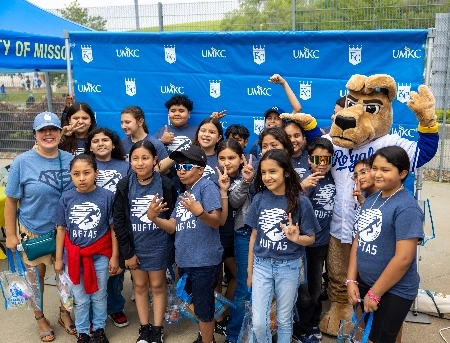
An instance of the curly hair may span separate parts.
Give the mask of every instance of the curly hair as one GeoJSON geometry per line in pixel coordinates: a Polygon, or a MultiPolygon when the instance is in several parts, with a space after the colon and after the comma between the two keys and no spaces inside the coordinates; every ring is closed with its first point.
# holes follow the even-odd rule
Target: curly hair
{"type": "Polygon", "coordinates": [[[165,107],[169,110],[171,106],[176,105],[181,105],[185,107],[189,112],[192,112],[194,105],[193,101],[189,99],[186,95],[181,95],[177,94],[173,96],[165,103],[165,107]]]}
{"type": "Polygon", "coordinates": [[[94,154],[90,150],[92,140],[96,134],[102,133],[106,136],[110,138],[114,147],[111,152],[111,158],[121,160],[126,160],[126,154],[123,147],[119,137],[116,133],[111,130],[107,128],[96,128],[89,133],[86,138],[85,150],[84,153],[87,154],[94,154]]]}

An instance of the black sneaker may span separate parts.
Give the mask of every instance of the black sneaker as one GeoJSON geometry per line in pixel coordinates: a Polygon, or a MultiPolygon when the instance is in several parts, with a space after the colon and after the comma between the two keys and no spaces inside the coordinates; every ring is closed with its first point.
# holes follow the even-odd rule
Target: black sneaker
{"type": "Polygon", "coordinates": [[[136,342],[137,343],[151,343],[153,328],[151,324],[146,324],[148,325],[141,325],[139,329],[139,336],[136,342]]]}
{"type": "Polygon", "coordinates": [[[153,328],[151,338],[151,343],[163,343],[164,341],[164,327],[162,326],[153,326],[153,328]]]}
{"type": "Polygon", "coordinates": [[[221,335],[225,335],[226,333],[226,326],[228,323],[230,319],[230,316],[226,316],[222,321],[216,321],[215,323],[214,332],[221,335]]]}
{"type": "Polygon", "coordinates": [[[109,343],[109,341],[106,336],[105,333],[104,329],[99,329],[95,330],[94,334],[91,340],[91,343],[109,343]]]}
{"type": "MultiPolygon", "coordinates": [[[[202,338],[201,332],[198,332],[198,336],[196,340],[192,343],[203,343],[202,338]]],[[[212,343],[216,343],[216,341],[213,335],[213,339],[212,343]]]]}
{"type": "Polygon", "coordinates": [[[87,334],[83,333],[79,333],[77,339],[77,343],[89,343],[91,341],[91,337],[87,334]]]}

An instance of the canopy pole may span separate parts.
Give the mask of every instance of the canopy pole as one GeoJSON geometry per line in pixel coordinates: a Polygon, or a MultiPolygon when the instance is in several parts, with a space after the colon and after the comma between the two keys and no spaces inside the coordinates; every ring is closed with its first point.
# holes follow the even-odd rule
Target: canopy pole
{"type": "Polygon", "coordinates": [[[65,40],[66,59],[67,69],[67,77],[68,89],[68,93],[73,96],[73,83],[71,67],[71,63],[70,58],[71,54],[70,49],[69,35],[69,31],[67,30],[63,30],[63,36],[65,40]]]}
{"type": "Polygon", "coordinates": [[[46,93],[47,101],[48,111],[53,112],[53,106],[52,95],[51,82],[49,74],[49,72],[44,72],[44,76],[46,81],[46,93]]]}

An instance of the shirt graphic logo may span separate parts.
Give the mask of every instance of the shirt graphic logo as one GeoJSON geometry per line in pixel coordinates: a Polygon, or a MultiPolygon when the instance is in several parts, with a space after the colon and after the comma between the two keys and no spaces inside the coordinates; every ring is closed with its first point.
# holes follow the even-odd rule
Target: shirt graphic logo
{"type": "MultiPolygon", "coordinates": [[[[188,220],[192,217],[193,217],[193,214],[188,210],[179,202],[176,208],[176,218],[179,218],[180,220],[180,221],[184,222],[188,220]]],[[[190,194],[194,201],[196,200],[196,199],[194,194],[190,194]]]]}
{"type": "Polygon", "coordinates": [[[115,170],[99,170],[98,177],[97,175],[96,181],[96,185],[103,188],[108,190],[114,193],[116,192],[116,186],[118,182],[122,177],[120,173],[115,170]]]}
{"type": "Polygon", "coordinates": [[[139,58],[139,49],[131,49],[127,47],[124,48],[126,49],[116,49],[116,53],[117,57],[121,57],[119,58],[126,57],[139,58]]]}
{"type": "Polygon", "coordinates": [[[362,45],[350,46],[349,44],[348,56],[348,60],[352,65],[356,65],[362,62],[362,45]]]}
{"type": "Polygon", "coordinates": [[[69,184],[71,180],[70,173],[68,169],[63,169],[62,171],[58,170],[52,170],[42,171],[39,176],[38,181],[51,187],[59,192],[61,191],[61,177],[63,180],[63,190],[69,184]]]}
{"type": "Polygon", "coordinates": [[[253,45],[253,59],[256,64],[260,65],[264,63],[265,61],[265,46],[263,45],[253,45]]]}
{"type": "Polygon", "coordinates": [[[90,45],[81,45],[82,51],[82,58],[84,62],[89,63],[93,61],[92,46],[90,45]]]}
{"type": "Polygon", "coordinates": [[[293,50],[293,57],[296,59],[311,59],[309,58],[319,59],[319,50],[310,49],[306,47],[304,47],[303,50],[297,49],[299,50],[293,50]]]}
{"type": "Polygon", "coordinates": [[[71,223],[78,225],[79,229],[84,230],[91,230],[96,228],[101,218],[101,214],[100,210],[96,204],[89,202],[85,202],[80,205],[74,205],[71,210],[69,218],[71,221],[71,223]]]}
{"type": "Polygon", "coordinates": [[[210,84],[210,96],[214,98],[216,98],[220,97],[221,93],[220,84],[221,80],[209,80],[210,84]]]}
{"type": "Polygon", "coordinates": [[[126,94],[130,96],[132,96],[136,95],[136,83],[135,78],[125,78],[126,94]]]}
{"type": "Polygon", "coordinates": [[[204,168],[203,177],[204,177],[208,179],[210,179],[212,175],[215,175],[216,173],[212,167],[208,165],[204,168]]]}
{"type": "Polygon", "coordinates": [[[260,215],[258,224],[260,224],[261,228],[264,232],[267,238],[271,240],[276,242],[281,240],[287,237],[280,227],[280,222],[286,223],[288,217],[283,209],[275,208],[271,209],[263,210],[260,215]]]}
{"type": "Polygon", "coordinates": [[[333,196],[335,192],[335,188],[336,188],[334,184],[328,184],[323,187],[320,187],[313,200],[322,206],[324,210],[332,212],[334,205],[334,198],[333,196]]]}
{"type": "Polygon", "coordinates": [[[175,45],[164,45],[165,61],[171,64],[172,64],[176,62],[176,56],[175,45]]]}
{"type": "Polygon", "coordinates": [[[265,121],[264,117],[253,117],[253,121],[254,127],[253,132],[258,135],[259,135],[262,130],[263,130],[265,125],[265,121]]]}
{"type": "Polygon", "coordinates": [[[301,178],[303,178],[303,176],[306,172],[307,171],[306,169],[301,167],[296,167],[298,168],[294,168],[296,172],[300,177],[301,178]]]}
{"type": "Polygon", "coordinates": [[[310,81],[300,81],[300,93],[299,95],[302,100],[309,100],[312,96],[312,82],[310,81]]]}
{"type": "Polygon", "coordinates": [[[190,145],[191,145],[191,141],[189,137],[185,136],[175,136],[173,142],[171,143],[167,146],[167,150],[171,152],[178,150],[187,150],[190,145]]]}
{"type": "Polygon", "coordinates": [[[398,58],[409,59],[417,59],[421,58],[421,50],[419,49],[415,50],[406,46],[401,50],[393,50],[392,53],[393,58],[398,59],[398,58]]]}
{"type": "Polygon", "coordinates": [[[411,84],[400,84],[400,82],[397,86],[397,100],[403,103],[405,103],[409,101],[410,99],[410,92],[411,84]]]}
{"type": "Polygon", "coordinates": [[[367,242],[371,242],[375,240],[379,236],[381,232],[382,222],[382,212],[378,209],[368,209],[363,211],[362,211],[357,223],[357,230],[360,240],[367,242]]]}
{"type": "Polygon", "coordinates": [[[147,195],[141,198],[139,197],[133,200],[132,201],[131,207],[130,211],[132,216],[139,218],[140,221],[144,223],[152,223],[152,222],[147,216],[147,212],[149,205],[152,200],[154,196],[155,195],[147,195]]]}

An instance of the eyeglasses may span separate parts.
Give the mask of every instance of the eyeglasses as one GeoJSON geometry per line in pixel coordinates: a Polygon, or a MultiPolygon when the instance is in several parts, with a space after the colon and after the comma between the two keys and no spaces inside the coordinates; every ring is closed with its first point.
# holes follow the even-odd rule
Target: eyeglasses
{"type": "Polygon", "coordinates": [[[370,173],[370,168],[366,168],[364,169],[363,169],[358,172],[353,172],[355,173],[351,176],[352,180],[355,180],[359,178],[359,177],[363,177],[370,173]]]}
{"type": "Polygon", "coordinates": [[[202,167],[194,164],[189,163],[185,163],[183,164],[175,164],[175,169],[178,171],[182,170],[186,171],[190,171],[195,167],[200,167],[198,168],[202,167]]]}
{"type": "Polygon", "coordinates": [[[313,164],[318,165],[322,165],[320,164],[326,165],[330,165],[333,161],[333,157],[331,156],[326,156],[312,155],[314,156],[310,156],[310,160],[313,164]]]}

